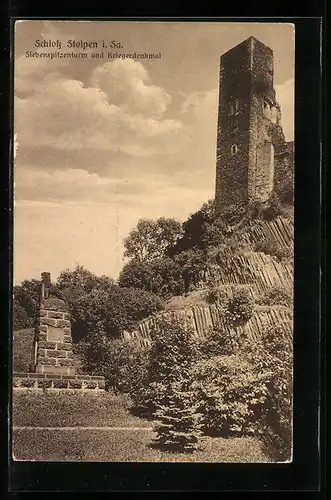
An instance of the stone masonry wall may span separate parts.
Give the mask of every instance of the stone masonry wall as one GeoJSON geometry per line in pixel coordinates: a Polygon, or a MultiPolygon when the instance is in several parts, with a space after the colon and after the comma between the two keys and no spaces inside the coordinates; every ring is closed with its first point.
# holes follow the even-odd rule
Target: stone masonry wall
{"type": "Polygon", "coordinates": [[[95,393],[100,391],[104,391],[105,385],[104,377],[99,376],[77,375],[59,375],[35,373],[13,373],[13,387],[15,391],[38,392],[44,391],[47,392],[58,392],[68,390],[83,392],[91,392],[95,393]]]}

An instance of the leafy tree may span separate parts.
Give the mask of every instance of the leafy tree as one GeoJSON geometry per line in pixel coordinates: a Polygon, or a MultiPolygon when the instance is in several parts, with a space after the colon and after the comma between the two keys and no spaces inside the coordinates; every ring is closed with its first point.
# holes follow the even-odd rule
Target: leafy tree
{"type": "Polygon", "coordinates": [[[175,244],[168,248],[167,253],[171,256],[178,254],[178,253],[196,248],[202,250],[206,248],[206,233],[208,226],[216,218],[215,205],[214,200],[210,200],[206,203],[200,209],[189,217],[187,221],[183,223],[183,230],[184,232],[182,236],[175,244]]]}
{"type": "Polygon", "coordinates": [[[85,295],[90,293],[95,290],[107,290],[114,284],[114,280],[106,276],[97,276],[88,270],[83,266],[77,264],[74,270],[67,269],[61,272],[59,276],[56,284],[65,299],[71,307],[80,298],[85,295]]]}
{"type": "Polygon", "coordinates": [[[137,227],[131,230],[124,242],[125,249],[124,256],[135,259],[139,262],[151,261],[154,259],[162,257],[170,246],[173,246],[182,233],[182,228],[181,223],[173,219],[162,217],[156,220],[142,219],[138,222],[137,227]]]}
{"type": "Polygon", "coordinates": [[[76,322],[76,327],[74,332],[77,340],[85,336],[94,330],[98,324],[102,326],[106,336],[113,337],[117,337],[125,330],[129,331],[136,327],[139,321],[162,309],[163,305],[161,299],[156,295],[152,293],[137,289],[120,287],[116,285],[112,285],[108,290],[101,289],[92,291],[92,292],[81,297],[74,305],[73,312],[76,322]]]}
{"type": "Polygon", "coordinates": [[[200,281],[204,279],[204,275],[206,268],[206,261],[204,253],[202,250],[194,249],[183,251],[176,255],[175,254],[174,260],[181,270],[184,284],[185,293],[189,292],[191,288],[198,284],[200,281]]]}
{"type": "Polygon", "coordinates": [[[26,320],[27,326],[31,326],[35,319],[38,312],[39,307],[40,295],[40,281],[35,279],[30,280],[24,280],[21,284],[14,287],[13,292],[14,297],[13,308],[13,319],[14,327],[16,325],[23,324],[26,320]],[[24,314],[23,309],[25,312],[24,314]]]}
{"type": "Polygon", "coordinates": [[[173,295],[177,295],[183,292],[184,287],[181,268],[179,266],[176,262],[168,257],[164,257],[151,261],[153,262],[140,262],[134,259],[125,264],[120,274],[118,282],[120,286],[137,288],[155,293],[161,296],[169,294],[173,295]]]}
{"type": "Polygon", "coordinates": [[[13,302],[13,330],[17,330],[21,329],[30,328],[34,325],[34,318],[29,317],[25,309],[15,300],[13,302]]]}
{"type": "Polygon", "coordinates": [[[132,259],[124,265],[120,273],[118,281],[119,286],[124,287],[128,287],[140,289],[148,291],[152,291],[154,287],[154,278],[152,266],[149,262],[141,262],[136,259],[132,259]]]}

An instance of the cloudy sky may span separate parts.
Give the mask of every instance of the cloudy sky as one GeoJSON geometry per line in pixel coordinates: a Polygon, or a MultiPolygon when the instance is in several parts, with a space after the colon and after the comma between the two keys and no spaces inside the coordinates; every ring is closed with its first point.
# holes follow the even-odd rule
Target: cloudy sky
{"type": "MultiPolygon", "coordinates": [[[[189,23],[21,21],[15,26],[15,98],[14,117],[18,146],[14,167],[15,187],[14,232],[14,283],[34,277],[39,279],[41,271],[50,271],[54,280],[62,270],[81,264],[97,274],[105,274],[116,278],[123,264],[123,239],[140,218],[174,217],[182,221],[214,195],[219,66],[220,55],[250,36],[254,36],[274,50],[275,87],[282,110],[284,130],[287,140],[294,140],[294,33],[291,24],[251,23],[189,23]],[[88,59],[55,58],[51,59],[25,57],[26,51],[55,52],[60,49],[35,48],[36,40],[61,40],[61,52],[74,52],[66,46],[67,40],[109,42],[114,39],[122,44],[121,53],[143,52],[163,54],[161,59],[107,59],[108,50],[104,49],[104,59],[91,59],[91,53],[97,49],[88,49],[88,59]]],[[[76,54],[83,49],[73,49],[76,54]]]]}

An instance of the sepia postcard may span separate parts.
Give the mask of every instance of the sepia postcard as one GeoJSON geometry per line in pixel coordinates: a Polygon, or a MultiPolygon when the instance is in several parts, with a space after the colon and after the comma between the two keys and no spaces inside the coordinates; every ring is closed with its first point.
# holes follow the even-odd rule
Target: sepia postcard
{"type": "Polygon", "coordinates": [[[294,24],[277,22],[69,21],[20,20],[14,25],[14,230],[12,361],[12,453],[14,461],[279,463],[292,461],[293,356],[294,110],[294,24]]]}

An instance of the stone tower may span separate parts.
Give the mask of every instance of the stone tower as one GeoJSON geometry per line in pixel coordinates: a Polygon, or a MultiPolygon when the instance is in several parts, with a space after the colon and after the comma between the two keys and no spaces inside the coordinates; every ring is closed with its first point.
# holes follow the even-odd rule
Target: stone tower
{"type": "Polygon", "coordinates": [[[273,53],[271,49],[252,36],[221,56],[219,109],[218,120],[216,178],[216,205],[220,211],[230,206],[245,205],[252,201],[267,201],[273,189],[275,156],[282,152],[286,151],[286,144],[281,125],[281,114],[280,109],[273,86],[274,70],[273,63],[273,53]]]}

